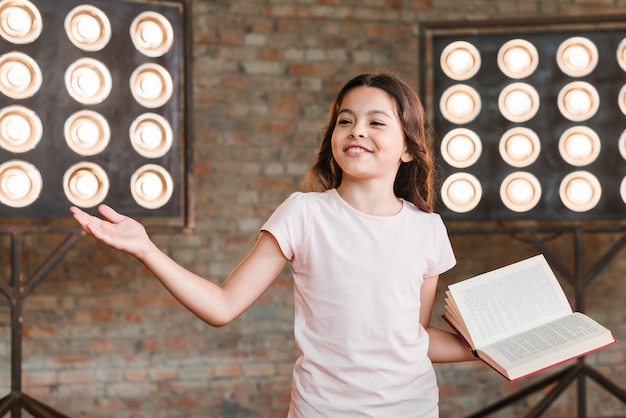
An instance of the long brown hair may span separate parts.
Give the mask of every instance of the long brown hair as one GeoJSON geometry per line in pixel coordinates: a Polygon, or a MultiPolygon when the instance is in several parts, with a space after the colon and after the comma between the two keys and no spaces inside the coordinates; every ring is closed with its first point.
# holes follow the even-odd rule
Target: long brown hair
{"type": "Polygon", "coordinates": [[[396,111],[404,131],[407,152],[414,158],[410,161],[401,163],[394,182],[394,191],[395,195],[412,203],[420,209],[427,212],[433,212],[435,196],[434,187],[434,163],[428,142],[424,108],[418,96],[411,86],[399,78],[389,73],[361,74],[347,82],[338,93],[330,109],[328,123],[322,133],[322,139],[316,157],[316,161],[309,169],[303,178],[302,184],[305,190],[312,191],[323,191],[340,186],[342,178],[342,171],[332,155],[331,139],[333,134],[342,102],[346,94],[354,88],[363,86],[378,88],[386,92],[395,100],[397,107],[396,111]]]}

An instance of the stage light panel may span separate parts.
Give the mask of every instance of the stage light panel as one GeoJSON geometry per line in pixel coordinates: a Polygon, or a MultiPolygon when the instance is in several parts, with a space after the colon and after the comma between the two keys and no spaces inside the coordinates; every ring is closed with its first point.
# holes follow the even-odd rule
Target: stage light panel
{"type": "Polygon", "coordinates": [[[31,3],[25,0],[4,0],[0,2],[0,36],[12,43],[17,44],[24,44],[31,43],[39,37],[42,29],[42,18],[38,9],[31,3]]]}
{"type": "Polygon", "coordinates": [[[43,184],[38,193],[27,193],[30,200],[16,195],[14,185],[32,183],[28,190],[36,190],[37,181],[21,182],[33,170],[10,171],[10,181],[6,179],[0,208],[0,217],[40,219],[70,217],[68,206],[77,205],[95,214],[98,203],[106,203],[131,216],[142,218],[147,224],[190,227],[192,213],[189,186],[191,155],[190,95],[191,91],[189,10],[190,0],[43,0],[0,0],[0,162],[19,161],[34,167],[41,176],[43,184]]]}
{"type": "Polygon", "coordinates": [[[622,181],[626,176],[625,116],[626,112],[626,20],[617,18],[586,22],[478,22],[452,24],[448,22],[425,24],[422,30],[424,100],[438,138],[434,148],[440,171],[439,202],[437,210],[446,220],[583,220],[625,218],[626,212],[622,181]],[[464,52],[456,73],[462,73],[471,61],[468,56],[480,57],[480,67],[460,84],[449,56],[454,45],[463,45],[463,51],[476,50],[471,54],[464,52]],[[479,138],[480,154],[472,154],[473,138],[479,138]],[[469,155],[479,155],[474,161],[469,155]]]}

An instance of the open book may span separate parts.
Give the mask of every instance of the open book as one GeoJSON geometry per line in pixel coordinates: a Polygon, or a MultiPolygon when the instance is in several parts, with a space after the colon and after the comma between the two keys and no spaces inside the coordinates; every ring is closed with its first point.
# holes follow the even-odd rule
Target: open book
{"type": "Polygon", "coordinates": [[[582,313],[573,311],[557,279],[543,255],[538,255],[451,285],[446,293],[446,312],[442,317],[467,343],[475,355],[510,381],[515,381],[562,363],[608,346],[617,342],[609,330],[582,313]]]}

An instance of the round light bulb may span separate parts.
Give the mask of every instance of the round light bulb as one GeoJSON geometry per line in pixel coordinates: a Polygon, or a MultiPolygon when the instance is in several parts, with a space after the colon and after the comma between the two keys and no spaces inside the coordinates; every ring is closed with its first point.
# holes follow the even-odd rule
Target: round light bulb
{"type": "Polygon", "coordinates": [[[512,135],[507,142],[507,148],[508,153],[513,159],[517,160],[521,160],[527,158],[532,154],[533,150],[532,143],[528,139],[528,138],[522,135],[512,135]]]}
{"type": "Polygon", "coordinates": [[[579,68],[583,68],[589,65],[591,61],[588,51],[580,45],[573,45],[567,49],[567,60],[572,67],[579,68]]]}
{"type": "Polygon", "coordinates": [[[85,120],[80,123],[76,130],[76,136],[80,142],[82,144],[87,147],[91,147],[99,141],[100,135],[100,130],[98,126],[92,121],[85,120]]]}
{"type": "Polygon", "coordinates": [[[506,96],[505,104],[507,108],[512,114],[517,116],[522,115],[526,113],[531,109],[532,105],[532,101],[528,95],[521,91],[514,91],[506,96]]]}
{"type": "Polygon", "coordinates": [[[12,7],[7,10],[6,17],[7,15],[6,23],[8,27],[14,34],[25,33],[29,32],[32,27],[32,21],[28,13],[23,9],[19,7],[12,7]]]}
{"type": "Polygon", "coordinates": [[[77,33],[84,42],[93,42],[97,40],[102,34],[100,27],[100,23],[97,19],[90,15],[84,14],[77,18],[75,29],[77,33]]]}
{"type": "Polygon", "coordinates": [[[27,195],[30,188],[31,184],[30,180],[25,172],[20,170],[14,169],[16,170],[10,170],[3,179],[4,181],[3,188],[6,193],[11,196],[15,199],[21,199],[27,195]]]}
{"type": "Polygon", "coordinates": [[[148,21],[142,24],[141,31],[141,38],[144,43],[149,47],[157,47],[164,42],[165,38],[163,31],[156,23],[151,21],[148,21]]]}

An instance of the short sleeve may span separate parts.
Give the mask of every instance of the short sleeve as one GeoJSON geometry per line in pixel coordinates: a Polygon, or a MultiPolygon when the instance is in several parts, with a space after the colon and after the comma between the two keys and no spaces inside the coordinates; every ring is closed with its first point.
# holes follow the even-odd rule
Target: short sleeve
{"type": "Polygon", "coordinates": [[[272,234],[277,241],[284,255],[288,260],[292,261],[305,237],[306,223],[306,198],[304,193],[300,192],[295,192],[288,197],[282,204],[278,206],[262,227],[260,231],[266,231],[272,234]]]}
{"type": "Polygon", "coordinates": [[[434,244],[433,259],[428,273],[426,277],[431,277],[440,275],[449,270],[456,265],[456,260],[446,227],[443,221],[439,215],[435,213],[434,237],[433,235],[434,244]]]}

